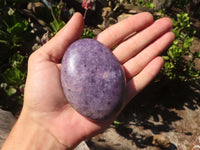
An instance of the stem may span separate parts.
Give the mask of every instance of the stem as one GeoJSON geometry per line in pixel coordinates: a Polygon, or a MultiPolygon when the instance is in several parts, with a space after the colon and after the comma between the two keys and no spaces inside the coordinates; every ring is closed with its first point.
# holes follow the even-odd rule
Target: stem
{"type": "MultiPolygon", "coordinates": [[[[61,12],[63,8],[63,6],[61,6],[61,8],[59,12],[58,19],[62,18],[61,17],[61,12]]],[[[62,5],[63,4],[62,0],[60,0],[59,5],[61,4],[62,5]]],[[[60,6],[59,7],[60,9],[60,6]]]]}
{"type": "Polygon", "coordinates": [[[50,0],[49,4],[50,2],[50,6],[51,14],[56,23],[57,27],[58,25],[58,23],[53,11],[52,4],[52,0],[50,0]]]}
{"type": "Polygon", "coordinates": [[[7,28],[10,28],[6,21],[4,19],[2,20],[4,24],[5,24],[7,28]]]}
{"type": "Polygon", "coordinates": [[[84,15],[83,19],[84,17],[84,21],[85,20],[87,12],[87,9],[85,9],[84,15]]]}
{"type": "Polygon", "coordinates": [[[2,40],[0,40],[0,43],[3,43],[7,45],[10,45],[8,41],[2,40]]]}

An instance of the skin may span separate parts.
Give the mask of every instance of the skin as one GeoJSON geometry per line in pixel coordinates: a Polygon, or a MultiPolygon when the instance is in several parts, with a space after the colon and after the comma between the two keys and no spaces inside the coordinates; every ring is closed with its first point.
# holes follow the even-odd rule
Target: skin
{"type": "MultiPolygon", "coordinates": [[[[106,129],[114,120],[118,116],[116,116],[105,122],[93,122],[77,113],[67,102],[63,93],[60,80],[60,61],[67,47],[81,36],[84,25],[84,21],[82,16],[80,13],[76,13],[68,23],[61,30],[57,35],[30,56],[28,63],[28,73],[25,87],[24,102],[23,108],[19,118],[3,146],[2,150],[19,150],[27,149],[31,150],[38,149],[42,150],[55,149],[61,150],[64,149],[72,149],[81,141],[91,137],[106,129]]],[[[171,31],[172,27],[172,21],[168,18],[163,18],[154,22],[152,15],[145,12],[133,16],[108,28],[95,38],[109,48],[111,48],[117,44],[120,43],[113,51],[114,55],[116,56],[123,67],[127,78],[126,96],[122,110],[128,102],[137,94],[155,77],[162,67],[164,62],[162,58],[158,55],[164,51],[172,42],[174,39],[174,35],[171,31]]]]}

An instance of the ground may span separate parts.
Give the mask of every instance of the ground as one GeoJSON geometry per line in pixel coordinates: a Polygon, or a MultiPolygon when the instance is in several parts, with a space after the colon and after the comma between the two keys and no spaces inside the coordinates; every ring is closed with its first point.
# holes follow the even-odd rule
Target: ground
{"type": "MultiPolygon", "coordinates": [[[[160,84],[152,83],[143,91],[131,101],[120,115],[117,120],[120,124],[113,124],[104,132],[88,140],[87,143],[91,150],[143,150],[141,149],[150,150],[160,149],[173,150],[177,149],[180,150],[200,150],[200,80],[200,76],[197,80],[185,83],[182,83],[174,81],[160,84]]],[[[191,18],[193,22],[193,26],[197,31],[197,35],[194,39],[191,49],[194,53],[194,51],[200,52],[200,36],[199,32],[200,24],[200,20],[191,18]]],[[[196,69],[200,70],[200,59],[195,59],[196,69]]],[[[173,11],[171,14],[173,15],[173,11]]]]}
{"type": "MultiPolygon", "coordinates": [[[[113,124],[104,132],[88,140],[87,143],[91,150],[134,150],[132,149],[143,150],[141,149],[150,150],[160,149],[173,150],[177,149],[180,150],[200,150],[200,81],[200,77],[197,80],[185,83],[176,82],[168,83],[164,83],[161,85],[156,83],[152,83],[143,91],[131,101],[120,115],[117,120],[120,124],[113,124]],[[164,135],[164,141],[169,144],[165,146],[162,142],[158,143],[156,148],[154,138],[158,135],[161,139],[164,135]],[[167,147],[169,148],[162,148],[167,147]]],[[[198,37],[194,37],[193,46],[191,47],[192,51],[200,51],[200,41],[198,37]]],[[[200,69],[200,59],[195,60],[197,70],[200,69]]]]}
{"type": "MultiPolygon", "coordinates": [[[[186,150],[194,148],[200,148],[200,119],[200,92],[198,88],[200,84],[196,82],[196,86],[190,86],[186,84],[178,83],[176,85],[170,84],[167,88],[165,85],[165,92],[159,93],[161,90],[159,85],[149,85],[146,89],[133,99],[130,103],[120,115],[118,119],[120,124],[116,125],[111,125],[109,129],[87,141],[87,143],[92,150],[121,150],[144,149],[151,150],[156,149],[154,143],[153,145],[153,139],[157,134],[161,139],[164,135],[165,140],[168,144],[168,150],[176,150],[174,149],[182,150],[186,150]]],[[[162,142],[157,144],[160,146],[156,148],[158,149],[165,149],[160,147],[165,147],[162,142]]]]}

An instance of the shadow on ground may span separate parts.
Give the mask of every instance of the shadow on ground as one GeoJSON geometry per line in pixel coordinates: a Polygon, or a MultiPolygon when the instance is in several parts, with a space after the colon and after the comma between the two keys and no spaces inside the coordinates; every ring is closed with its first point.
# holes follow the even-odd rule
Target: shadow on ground
{"type": "MultiPolygon", "coordinates": [[[[184,110],[186,107],[191,110],[195,111],[200,105],[200,92],[198,88],[200,84],[200,80],[199,80],[188,83],[174,82],[167,82],[167,84],[163,83],[162,86],[155,84],[157,83],[152,83],[143,91],[130,102],[118,118],[120,124],[115,127],[116,132],[118,133],[126,139],[134,141],[137,147],[141,148],[145,148],[148,146],[152,146],[153,137],[151,136],[148,137],[143,135],[143,133],[134,132],[135,129],[130,126],[133,125],[137,127],[137,128],[141,128],[145,130],[150,130],[154,134],[160,134],[163,132],[168,132],[174,130],[172,123],[183,119],[177,114],[177,110],[184,110]]],[[[169,148],[172,150],[177,149],[175,145],[172,143],[169,148]]],[[[186,135],[191,135],[191,132],[187,132],[186,135]]]]}

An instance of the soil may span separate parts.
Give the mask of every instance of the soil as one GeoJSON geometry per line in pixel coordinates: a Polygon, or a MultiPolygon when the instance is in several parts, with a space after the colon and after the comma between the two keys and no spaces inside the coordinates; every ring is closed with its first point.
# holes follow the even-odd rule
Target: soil
{"type": "Polygon", "coordinates": [[[200,85],[200,79],[192,83],[172,83],[165,85],[156,85],[155,83],[151,83],[147,88],[132,100],[120,115],[117,120],[118,120],[119,124],[113,124],[103,133],[98,135],[87,141],[87,143],[91,150],[139,150],[143,149],[148,150],[161,149],[176,150],[174,149],[183,150],[187,150],[191,149],[200,148],[200,93],[199,89],[200,85]],[[162,142],[158,142],[155,148],[155,138],[162,138],[164,135],[164,141],[167,141],[168,145],[164,145],[162,142]]]}
{"type": "MultiPolygon", "coordinates": [[[[184,83],[174,81],[160,84],[152,83],[131,101],[117,119],[118,124],[112,124],[107,130],[100,134],[86,141],[88,145],[91,150],[143,150],[141,149],[150,150],[163,150],[161,149],[170,150],[200,150],[200,80],[200,76],[196,81],[192,81],[184,83]]],[[[198,33],[194,40],[191,49],[193,51],[200,52],[200,38],[198,33]]],[[[194,18],[194,28],[196,28],[199,34],[200,20],[194,18]]],[[[196,69],[200,70],[200,59],[195,59],[196,69]]]]}

